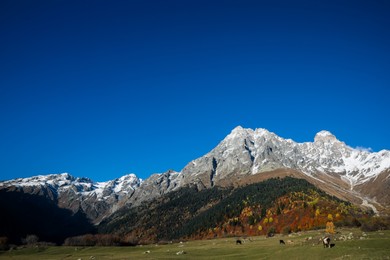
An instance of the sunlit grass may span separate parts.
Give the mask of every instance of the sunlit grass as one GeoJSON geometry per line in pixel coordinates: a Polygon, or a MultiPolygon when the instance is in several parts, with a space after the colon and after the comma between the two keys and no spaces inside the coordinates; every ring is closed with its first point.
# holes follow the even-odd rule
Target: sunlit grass
{"type": "Polygon", "coordinates": [[[235,245],[236,238],[229,238],[193,241],[160,245],[148,245],[132,247],[59,247],[37,248],[26,248],[9,251],[0,254],[0,259],[116,259],[289,259],[287,260],[297,259],[390,259],[390,231],[367,232],[365,237],[359,229],[342,229],[336,237],[353,234],[353,238],[343,241],[335,240],[331,241],[337,245],[333,248],[323,248],[322,244],[317,241],[323,235],[323,231],[313,231],[285,236],[280,235],[270,238],[266,238],[262,236],[245,239],[239,238],[243,241],[242,245],[235,245]],[[285,241],[286,245],[279,245],[280,238],[285,241]]]}

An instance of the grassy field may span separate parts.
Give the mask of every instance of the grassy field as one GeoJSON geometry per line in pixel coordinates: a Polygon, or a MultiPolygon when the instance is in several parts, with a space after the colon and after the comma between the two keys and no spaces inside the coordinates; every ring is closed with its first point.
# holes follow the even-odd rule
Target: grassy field
{"type": "Polygon", "coordinates": [[[331,248],[323,248],[322,244],[318,244],[318,239],[324,234],[323,231],[316,231],[304,232],[287,236],[278,235],[271,238],[266,238],[262,236],[247,238],[239,238],[244,242],[240,245],[236,245],[236,238],[231,238],[174,243],[165,245],[151,245],[131,247],[87,247],[83,248],[67,247],[29,248],[25,248],[4,252],[0,254],[0,259],[81,259],[85,260],[98,259],[289,259],[287,260],[297,259],[390,259],[390,231],[383,231],[364,233],[357,229],[341,229],[339,234],[335,234],[331,243],[335,243],[335,247],[331,248]],[[279,244],[279,239],[283,239],[286,243],[284,246],[279,244]]]}

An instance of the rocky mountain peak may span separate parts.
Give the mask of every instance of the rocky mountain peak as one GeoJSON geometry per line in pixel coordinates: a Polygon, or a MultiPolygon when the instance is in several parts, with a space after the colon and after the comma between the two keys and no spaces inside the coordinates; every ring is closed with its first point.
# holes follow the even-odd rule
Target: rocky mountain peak
{"type": "Polygon", "coordinates": [[[332,143],[338,141],[338,140],[331,132],[324,130],[323,130],[319,132],[315,135],[314,141],[315,143],[322,142],[327,142],[332,143]]]}
{"type": "Polygon", "coordinates": [[[234,128],[228,136],[226,136],[225,140],[233,140],[240,139],[244,138],[249,135],[251,131],[252,132],[254,131],[251,129],[246,129],[241,126],[238,126],[234,128]]]}
{"type": "Polygon", "coordinates": [[[278,169],[291,169],[300,171],[309,176],[313,177],[320,173],[336,175],[352,187],[367,181],[377,175],[390,166],[384,156],[378,153],[363,152],[352,148],[336,138],[331,132],[324,130],[316,134],[313,142],[298,143],[290,139],[284,139],[265,129],[259,128],[254,130],[238,126],[209,153],[189,163],[182,171],[182,183],[197,183],[201,186],[211,186],[227,179],[235,180],[231,176],[251,175],[278,169]]]}
{"type": "Polygon", "coordinates": [[[239,126],[234,128],[230,134],[224,139],[222,141],[214,150],[218,150],[214,152],[216,152],[224,150],[225,155],[230,154],[233,149],[237,151],[243,149],[248,152],[255,149],[254,148],[255,143],[259,144],[262,142],[276,142],[281,138],[266,129],[262,128],[258,128],[254,130],[249,128],[244,128],[239,126]]]}
{"type": "Polygon", "coordinates": [[[250,138],[254,138],[252,137],[256,136],[271,137],[276,135],[266,129],[262,128],[257,128],[254,130],[250,128],[244,128],[241,126],[236,126],[231,132],[225,139],[226,140],[239,139],[250,138]]]}
{"type": "Polygon", "coordinates": [[[122,183],[133,187],[137,187],[141,184],[143,180],[138,178],[134,173],[130,173],[130,174],[125,175],[115,180],[118,183],[122,183]]]}

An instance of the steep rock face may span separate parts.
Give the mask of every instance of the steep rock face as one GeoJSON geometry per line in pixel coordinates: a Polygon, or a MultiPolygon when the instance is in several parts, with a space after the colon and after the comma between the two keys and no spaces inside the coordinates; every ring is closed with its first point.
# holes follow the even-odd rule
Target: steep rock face
{"type": "Polygon", "coordinates": [[[181,171],[180,186],[196,184],[199,189],[211,187],[215,185],[233,185],[239,179],[247,178],[254,175],[281,169],[290,169],[304,173],[311,180],[337,196],[342,192],[350,193],[342,197],[348,197],[376,210],[376,207],[389,207],[390,203],[385,195],[380,197],[374,194],[382,193],[389,178],[390,160],[390,151],[370,152],[353,148],[340,141],[328,131],[322,131],[316,134],[313,142],[298,143],[290,139],[284,139],[265,129],[245,129],[237,126],[218,146],[204,156],[192,161],[181,171]],[[379,175],[386,182],[375,181],[379,175]],[[377,187],[381,192],[371,187],[377,187]]]}
{"type": "Polygon", "coordinates": [[[174,170],[170,170],[162,174],[153,174],[147,179],[137,188],[132,196],[128,196],[127,199],[122,202],[122,204],[138,205],[145,200],[149,200],[153,198],[158,197],[171,191],[178,187],[179,181],[182,175],[178,172],[172,171],[174,170]]]}
{"type": "Polygon", "coordinates": [[[319,174],[327,174],[336,175],[345,182],[349,184],[351,190],[356,185],[361,185],[390,167],[390,151],[384,150],[377,153],[372,153],[352,148],[340,141],[328,131],[321,131],[315,137],[313,142],[297,143],[290,139],[284,139],[264,129],[245,129],[241,127],[237,127],[215,148],[206,155],[191,162],[182,170],[183,177],[181,185],[195,182],[207,187],[213,186],[223,179],[230,178],[228,176],[256,174],[282,168],[298,170],[314,178],[325,178],[319,174]]]}

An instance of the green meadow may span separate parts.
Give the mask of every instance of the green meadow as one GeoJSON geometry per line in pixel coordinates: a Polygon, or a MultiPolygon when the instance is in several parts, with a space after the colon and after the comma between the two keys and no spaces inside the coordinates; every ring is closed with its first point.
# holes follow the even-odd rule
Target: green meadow
{"type": "Polygon", "coordinates": [[[261,236],[246,238],[227,238],[170,243],[162,245],[158,244],[129,247],[42,247],[20,248],[0,253],[0,259],[80,259],[84,260],[101,259],[286,259],[290,260],[297,259],[390,259],[390,231],[363,232],[357,229],[340,229],[330,242],[336,245],[332,248],[324,248],[319,239],[325,233],[321,230],[297,233],[289,235],[279,235],[269,238],[261,236]],[[236,244],[237,239],[241,240],[243,244],[236,244]],[[286,245],[278,243],[282,239],[286,245]]]}

